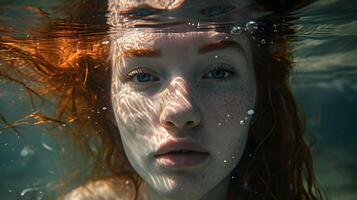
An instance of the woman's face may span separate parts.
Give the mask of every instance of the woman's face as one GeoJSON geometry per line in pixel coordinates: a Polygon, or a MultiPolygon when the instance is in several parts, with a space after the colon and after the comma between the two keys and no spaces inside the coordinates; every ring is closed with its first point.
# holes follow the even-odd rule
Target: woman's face
{"type": "Polygon", "coordinates": [[[250,117],[246,118],[248,110],[254,109],[256,98],[256,86],[251,51],[248,39],[244,34],[235,36],[214,32],[176,33],[148,33],[136,31],[128,31],[123,36],[113,39],[111,48],[112,58],[112,102],[123,145],[127,156],[132,166],[151,188],[163,197],[173,199],[199,199],[224,182],[231,179],[230,173],[239,161],[243,152],[247,139],[250,117]],[[190,141],[202,147],[208,153],[200,163],[188,166],[187,162],[183,165],[175,165],[181,160],[160,159],[155,156],[159,147],[170,140],[181,140],[190,141]],[[245,125],[241,125],[241,120],[245,121],[245,125]]]}

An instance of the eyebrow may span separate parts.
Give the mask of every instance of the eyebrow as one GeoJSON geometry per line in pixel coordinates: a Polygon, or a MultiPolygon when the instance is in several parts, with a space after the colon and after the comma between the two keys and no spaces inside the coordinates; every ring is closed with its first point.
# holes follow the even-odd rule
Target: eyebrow
{"type": "MultiPolygon", "coordinates": [[[[204,54],[207,53],[214,51],[230,48],[234,48],[240,52],[244,52],[244,50],[240,44],[235,41],[229,40],[219,40],[219,41],[207,44],[200,47],[197,52],[200,54],[204,54]]],[[[123,52],[122,54],[124,58],[133,57],[161,57],[161,51],[151,48],[142,48],[140,49],[131,49],[123,52]]]]}

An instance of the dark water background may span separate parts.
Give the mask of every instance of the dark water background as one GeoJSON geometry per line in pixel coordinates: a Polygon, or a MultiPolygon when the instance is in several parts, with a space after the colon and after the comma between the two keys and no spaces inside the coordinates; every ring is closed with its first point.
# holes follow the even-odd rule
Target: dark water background
{"type": "MultiPolygon", "coordinates": [[[[308,134],[313,136],[314,145],[312,149],[318,181],[323,190],[329,199],[336,200],[357,200],[357,133],[354,126],[357,121],[355,115],[357,111],[357,2],[350,0],[321,0],[305,8],[297,14],[301,18],[297,21],[298,39],[295,43],[296,67],[291,80],[293,90],[303,111],[307,115],[308,134]]],[[[63,166],[58,163],[60,156],[58,152],[66,151],[66,147],[58,143],[50,136],[44,133],[40,128],[32,127],[23,127],[22,140],[18,140],[14,132],[8,130],[0,132],[0,199],[48,199],[46,188],[54,188],[55,183],[64,171],[63,166]]],[[[8,121],[16,120],[21,114],[31,112],[29,105],[25,103],[29,98],[20,87],[7,83],[0,83],[0,112],[6,114],[8,121]]],[[[22,26],[26,27],[35,26],[36,19],[26,18],[17,18],[11,11],[10,6],[38,6],[45,10],[51,7],[54,2],[44,1],[24,0],[20,1],[0,0],[0,19],[9,21],[15,26],[22,26]]],[[[26,12],[16,14],[27,16],[26,12]]]]}

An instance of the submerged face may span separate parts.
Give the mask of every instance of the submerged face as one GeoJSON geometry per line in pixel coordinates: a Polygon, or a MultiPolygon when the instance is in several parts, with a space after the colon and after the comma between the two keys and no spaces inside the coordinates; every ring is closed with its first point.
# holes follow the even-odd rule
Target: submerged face
{"type": "Polygon", "coordinates": [[[240,123],[247,115],[247,111],[254,108],[256,97],[256,88],[251,51],[248,39],[245,35],[233,36],[213,32],[185,33],[157,33],[129,32],[123,36],[112,40],[112,102],[126,155],[134,168],[150,187],[164,197],[175,199],[198,199],[216,187],[225,180],[230,179],[230,173],[237,164],[242,154],[246,143],[249,126],[249,117],[243,127],[240,123]],[[168,140],[189,140],[203,147],[209,153],[203,162],[190,167],[177,167],[169,166],[172,162],[158,159],[155,154],[159,147],[168,140]]]}

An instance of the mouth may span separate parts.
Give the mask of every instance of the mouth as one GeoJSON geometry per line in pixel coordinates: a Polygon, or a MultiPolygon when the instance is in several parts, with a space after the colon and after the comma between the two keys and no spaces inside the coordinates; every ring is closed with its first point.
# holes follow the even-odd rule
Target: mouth
{"type": "Polygon", "coordinates": [[[157,162],[162,166],[168,168],[187,168],[192,167],[198,165],[203,162],[209,157],[209,153],[201,146],[197,143],[192,140],[188,139],[173,139],[163,143],[157,151],[154,157],[157,162]]]}

